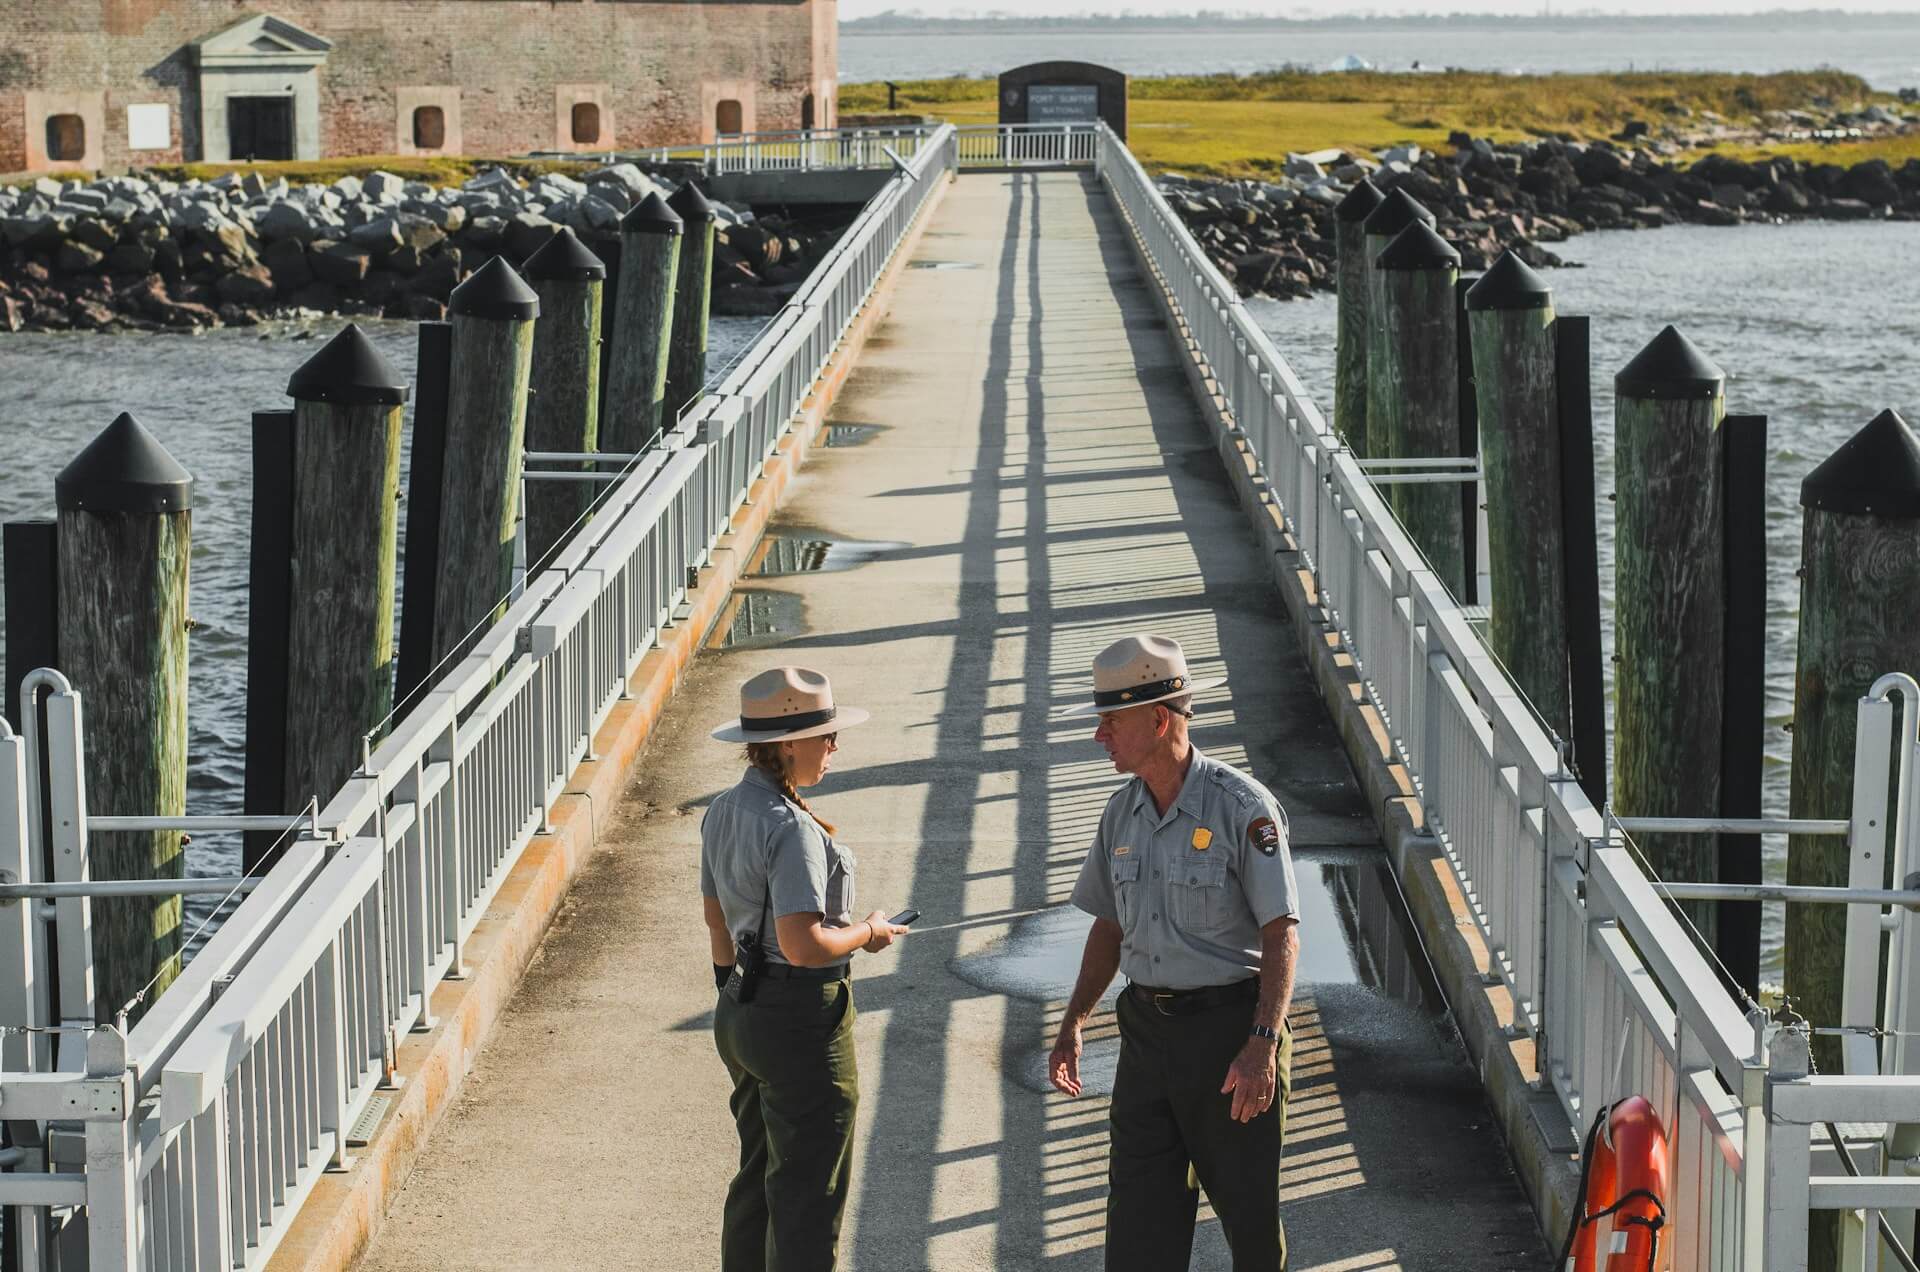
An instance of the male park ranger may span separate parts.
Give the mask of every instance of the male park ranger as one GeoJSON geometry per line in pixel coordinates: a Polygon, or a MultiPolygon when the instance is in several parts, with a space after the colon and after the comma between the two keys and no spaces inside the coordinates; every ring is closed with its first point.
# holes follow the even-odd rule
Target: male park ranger
{"type": "Polygon", "coordinates": [[[1231,1249],[1233,1272],[1284,1272],[1287,1254],[1278,1211],[1278,1182],[1291,1045],[1286,1021],[1298,948],[1296,892],[1283,813],[1260,782],[1194,749],[1187,736],[1192,694],[1224,680],[1191,680],[1179,642],[1155,635],[1133,635],[1108,646],[1093,662],[1094,702],[1069,714],[1099,714],[1096,736],[1118,771],[1133,776],[1109,801],[1071,899],[1094,917],[1080,972],[1048,1065],[1053,1086],[1078,1096],[1082,1025],[1118,970],[1130,982],[1115,1003],[1122,1046],[1112,1096],[1105,1268],[1110,1272],[1172,1272],[1189,1268],[1197,1205],[1188,1167],[1214,1206],[1231,1249]]]}

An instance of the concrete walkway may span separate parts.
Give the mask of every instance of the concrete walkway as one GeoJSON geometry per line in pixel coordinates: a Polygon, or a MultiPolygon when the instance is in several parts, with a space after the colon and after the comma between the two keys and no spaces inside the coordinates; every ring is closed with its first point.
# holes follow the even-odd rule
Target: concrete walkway
{"type": "MultiPolygon", "coordinates": [[[[735,1148],[723,1072],[707,1034],[713,997],[696,879],[699,813],[739,772],[738,750],[707,740],[707,729],[736,712],[739,681],[780,661],[825,669],[843,700],[873,709],[875,723],[849,732],[817,803],[859,857],[859,908],[917,906],[926,917],[894,951],[855,962],[862,1096],[854,1190],[840,1266],[855,1269],[1099,1269],[1104,1200],[1105,1098],[1114,1046],[1110,1016],[1096,1017],[1088,1066],[1099,1089],[1075,1102],[1049,1092],[1041,1071],[1086,926],[1065,903],[1103,802],[1118,783],[1083,722],[1055,718],[1085,691],[1091,654],[1125,631],[1149,628],[1178,635],[1202,674],[1224,666],[1232,681],[1200,701],[1198,745],[1259,775],[1290,810],[1307,905],[1294,1092],[1282,1189],[1295,1269],[1540,1269],[1547,1259],[1469,1067],[1410,941],[1373,827],[1208,439],[1113,211],[1092,181],[1068,173],[964,177],[948,194],[836,411],[835,443],[810,462],[731,626],[741,639],[697,663],[622,805],[602,812],[602,845],[364,1262],[366,1268],[715,1268],[719,1209],[735,1148]]],[[[1229,1267],[1217,1227],[1206,1213],[1194,1267],[1229,1267]]]]}

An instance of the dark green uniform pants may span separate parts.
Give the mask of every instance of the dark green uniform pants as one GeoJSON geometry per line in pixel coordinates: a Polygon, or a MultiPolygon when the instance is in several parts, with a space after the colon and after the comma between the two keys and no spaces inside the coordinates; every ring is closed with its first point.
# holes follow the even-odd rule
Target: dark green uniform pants
{"type": "Polygon", "coordinates": [[[1130,989],[1119,994],[1116,1008],[1122,1044],[1110,1110],[1111,1132],[1105,1266],[1108,1272],[1184,1272],[1189,1266],[1199,1196],[1187,1184],[1190,1165],[1215,1209],[1231,1249],[1233,1272],[1285,1272],[1286,1252],[1278,1205],[1278,1175],[1284,1130],[1284,1103],[1290,1084],[1291,1036],[1283,1029],[1278,1056],[1279,1091],[1270,1109],[1245,1124],[1231,1118],[1231,1097],[1220,1090],[1231,1064],[1248,1039],[1256,1002],[1240,1001],[1183,1016],[1166,1016],[1130,989]]]}
{"type": "Polygon", "coordinates": [[[858,1088],[852,1029],[855,1017],[849,981],[761,980],[754,1001],[743,1005],[722,991],[715,1017],[715,1044],[735,1084],[730,1103],[740,1138],[740,1162],[725,1203],[722,1237],[722,1272],[827,1272],[835,1266],[839,1231],[850,1187],[853,1131],[858,1088]]]}

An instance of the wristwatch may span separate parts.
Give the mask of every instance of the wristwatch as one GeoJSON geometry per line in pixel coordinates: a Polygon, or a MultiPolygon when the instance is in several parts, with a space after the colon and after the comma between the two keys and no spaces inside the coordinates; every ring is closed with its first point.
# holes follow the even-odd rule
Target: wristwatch
{"type": "Polygon", "coordinates": [[[1254,1024],[1250,1030],[1250,1036],[1262,1038],[1277,1044],[1279,1040],[1279,1033],[1273,1028],[1259,1024],[1254,1024]]]}

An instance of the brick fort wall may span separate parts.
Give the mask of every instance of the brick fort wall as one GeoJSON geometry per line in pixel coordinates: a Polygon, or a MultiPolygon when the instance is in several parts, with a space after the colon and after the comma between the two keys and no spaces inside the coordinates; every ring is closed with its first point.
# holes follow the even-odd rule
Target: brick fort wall
{"type": "Polygon", "coordinates": [[[201,145],[199,77],[189,43],[249,17],[267,14],[333,42],[319,71],[319,152],[324,156],[412,152],[411,112],[402,120],[400,102],[446,102],[448,121],[458,121],[446,149],[474,155],[511,155],[533,150],[629,148],[712,139],[719,102],[739,100],[743,128],[763,130],[800,127],[809,95],[817,127],[831,124],[837,53],[837,0],[266,0],[5,0],[0,26],[0,173],[44,168],[46,109],[70,111],[76,93],[99,103],[102,137],[88,137],[88,152],[108,168],[206,158],[201,145]],[[154,102],[169,106],[170,134],[165,149],[131,149],[127,107],[154,102]],[[574,102],[593,102],[603,125],[598,141],[575,146],[569,127],[574,102]]]}

